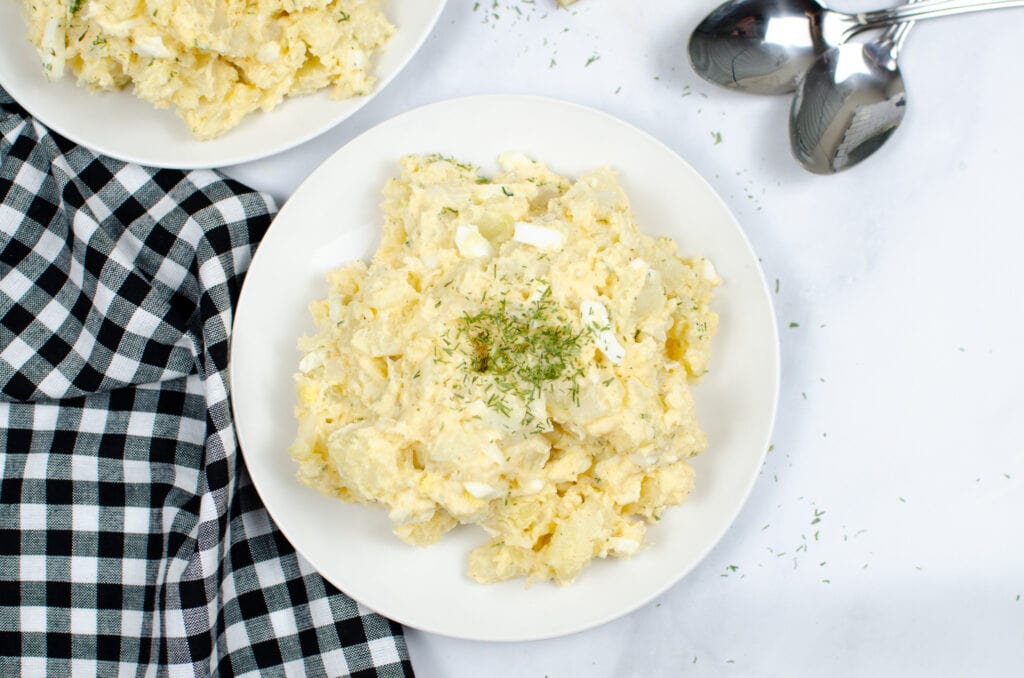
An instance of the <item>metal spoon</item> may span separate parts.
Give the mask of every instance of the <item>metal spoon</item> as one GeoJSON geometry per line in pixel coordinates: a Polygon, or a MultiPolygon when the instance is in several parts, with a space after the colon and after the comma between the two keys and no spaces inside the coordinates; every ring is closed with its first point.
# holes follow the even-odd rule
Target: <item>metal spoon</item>
{"type": "Polygon", "coordinates": [[[807,170],[818,174],[831,174],[855,165],[878,149],[889,137],[902,121],[906,108],[905,86],[896,59],[914,22],[892,25],[878,41],[861,44],[847,43],[825,53],[817,59],[798,84],[790,114],[790,138],[793,154],[807,170]]]}
{"type": "Polygon", "coordinates": [[[1024,0],[927,0],[873,12],[846,13],[828,9],[814,0],[730,0],[710,13],[689,38],[689,54],[694,70],[706,80],[731,88],[756,94],[780,94],[794,91],[798,79],[812,64],[817,57],[865,30],[913,19],[924,19],[999,8],[1024,7],[1024,0]]]}

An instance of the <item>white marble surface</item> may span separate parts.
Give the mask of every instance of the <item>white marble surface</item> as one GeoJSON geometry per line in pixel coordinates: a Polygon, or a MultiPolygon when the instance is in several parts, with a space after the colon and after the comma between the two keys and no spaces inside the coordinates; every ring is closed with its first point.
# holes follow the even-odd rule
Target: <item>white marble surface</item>
{"type": "MultiPolygon", "coordinates": [[[[434,34],[408,69],[354,118],[322,137],[283,155],[228,170],[231,174],[284,200],[313,168],[337,148],[380,120],[421,104],[466,94],[506,92],[555,96],[609,111],[659,137],[709,179],[739,218],[763,261],[782,329],[783,382],[773,449],[746,508],[725,538],[697,569],[660,599],[613,623],[562,639],[520,644],[469,643],[410,630],[408,640],[415,669],[421,678],[494,676],[1020,676],[1024,662],[1024,297],[1022,186],[1024,51],[1018,39],[1024,9],[918,25],[901,60],[910,95],[905,124],[878,155],[842,176],[819,177],[803,172],[790,157],[786,135],[788,99],[742,96],[703,84],[685,60],[685,36],[719,0],[581,0],[572,12],[555,10],[553,0],[481,0],[451,0],[434,34]]],[[[880,1],[843,0],[839,7],[872,10],[880,1]]]]}

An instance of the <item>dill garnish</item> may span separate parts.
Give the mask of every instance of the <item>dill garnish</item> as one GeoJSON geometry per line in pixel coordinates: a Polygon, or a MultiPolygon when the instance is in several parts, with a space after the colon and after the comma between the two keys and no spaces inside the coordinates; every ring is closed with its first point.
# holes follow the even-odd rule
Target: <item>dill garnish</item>
{"type": "Polygon", "coordinates": [[[551,286],[545,286],[539,295],[521,310],[510,309],[506,298],[485,307],[475,314],[465,313],[458,321],[458,336],[469,345],[459,347],[468,359],[464,366],[470,374],[491,376],[495,390],[486,402],[488,406],[506,416],[511,412],[505,397],[510,396],[519,400],[527,407],[527,418],[532,418],[527,406],[539,398],[544,385],[561,380],[569,382],[574,402],[578,399],[578,385],[574,382],[584,371],[576,363],[585,331],[576,332],[551,297],[551,286]]]}
{"type": "Polygon", "coordinates": [[[452,157],[437,153],[433,153],[425,156],[424,158],[428,163],[441,162],[446,162],[458,168],[468,171],[477,171],[476,167],[470,164],[459,162],[452,157]]]}

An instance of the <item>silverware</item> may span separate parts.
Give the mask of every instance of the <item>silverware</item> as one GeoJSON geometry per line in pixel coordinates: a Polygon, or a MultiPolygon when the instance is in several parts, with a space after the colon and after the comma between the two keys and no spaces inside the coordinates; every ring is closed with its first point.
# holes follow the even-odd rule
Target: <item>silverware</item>
{"type": "Polygon", "coordinates": [[[814,0],[730,0],[710,13],[690,37],[689,54],[694,70],[705,79],[730,88],[757,94],[780,94],[794,91],[798,80],[820,55],[844,43],[862,31],[908,20],[919,20],[1001,8],[1024,7],[1024,0],[928,0],[870,12],[848,13],[828,9],[814,0]]]}
{"type": "Polygon", "coordinates": [[[798,83],[790,114],[790,138],[793,154],[806,170],[819,174],[831,174],[852,167],[877,150],[900,125],[906,110],[905,85],[896,61],[914,21],[891,25],[877,41],[862,43],[846,43],[819,56],[798,83]]]}

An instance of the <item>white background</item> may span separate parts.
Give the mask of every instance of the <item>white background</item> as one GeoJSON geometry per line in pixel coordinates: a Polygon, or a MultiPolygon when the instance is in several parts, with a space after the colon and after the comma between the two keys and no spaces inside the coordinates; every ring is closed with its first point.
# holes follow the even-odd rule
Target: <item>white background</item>
{"type": "MultiPolygon", "coordinates": [[[[283,201],[315,166],[358,133],[408,108],[447,98],[478,93],[526,93],[558,97],[605,110],[653,134],[685,158],[720,192],[746,230],[763,262],[781,328],[783,379],[774,446],[749,502],[723,541],[695,571],[658,600],[622,619],[571,637],[531,643],[495,644],[454,640],[410,630],[406,637],[420,678],[497,676],[1020,676],[1024,666],[1024,245],[1023,131],[1024,45],[1018,40],[1024,9],[943,20],[917,26],[900,61],[908,86],[908,112],[902,127],[878,154],[845,174],[822,178],[806,173],[790,157],[787,138],[788,99],[740,95],[705,84],[688,67],[685,49],[688,33],[719,0],[581,0],[572,11],[556,10],[554,0],[452,0],[419,56],[375,100],[337,129],[293,151],[227,171],[283,201]]],[[[837,7],[873,10],[882,1],[844,0],[837,7]]]]}

